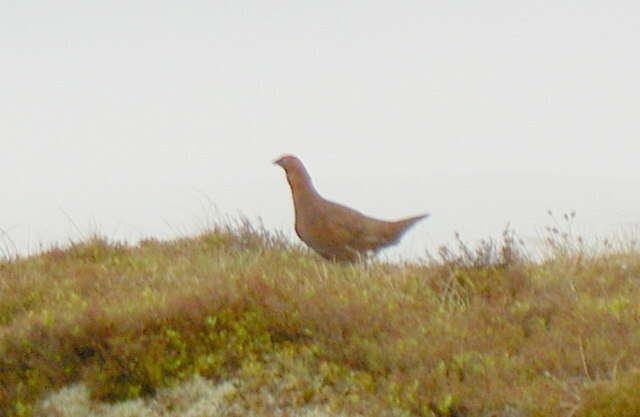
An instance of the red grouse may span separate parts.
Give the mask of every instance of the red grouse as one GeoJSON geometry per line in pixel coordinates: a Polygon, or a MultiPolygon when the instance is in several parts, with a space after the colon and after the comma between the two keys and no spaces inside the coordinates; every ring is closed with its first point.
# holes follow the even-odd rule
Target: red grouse
{"type": "Polygon", "coordinates": [[[320,196],[313,186],[310,176],[302,163],[297,157],[290,155],[285,155],[273,162],[285,170],[292,194],[295,213],[295,230],[300,239],[326,259],[335,261],[346,262],[356,261],[366,256],[371,252],[375,253],[379,250],[398,243],[403,234],[416,222],[429,216],[425,214],[396,221],[383,221],[366,216],[359,212],[350,208],[327,200],[320,196]]]}

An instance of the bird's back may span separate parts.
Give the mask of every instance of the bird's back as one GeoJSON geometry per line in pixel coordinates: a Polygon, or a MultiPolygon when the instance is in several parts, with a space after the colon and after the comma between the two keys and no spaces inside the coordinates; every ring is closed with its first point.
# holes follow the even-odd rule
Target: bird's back
{"type": "Polygon", "coordinates": [[[427,215],[422,215],[396,221],[384,221],[367,216],[351,208],[327,200],[320,197],[309,210],[296,210],[296,232],[301,239],[325,258],[344,261],[354,261],[370,252],[374,253],[383,248],[396,244],[405,232],[415,223],[427,215]]]}

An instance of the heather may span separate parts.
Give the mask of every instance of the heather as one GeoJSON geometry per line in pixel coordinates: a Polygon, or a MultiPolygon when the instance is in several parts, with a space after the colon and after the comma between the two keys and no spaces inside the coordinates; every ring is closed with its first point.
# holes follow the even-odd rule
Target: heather
{"type": "Polygon", "coordinates": [[[329,262],[281,236],[245,222],[213,227],[202,235],[170,241],[145,240],[134,246],[93,237],[28,257],[6,259],[0,263],[0,416],[132,415],[263,416],[470,416],[487,417],[640,415],[640,255],[632,241],[593,250],[580,239],[555,228],[547,229],[547,254],[532,257],[509,229],[500,239],[447,248],[420,261],[397,263],[342,264],[329,262]],[[108,412],[125,404],[128,411],[108,412]]]}

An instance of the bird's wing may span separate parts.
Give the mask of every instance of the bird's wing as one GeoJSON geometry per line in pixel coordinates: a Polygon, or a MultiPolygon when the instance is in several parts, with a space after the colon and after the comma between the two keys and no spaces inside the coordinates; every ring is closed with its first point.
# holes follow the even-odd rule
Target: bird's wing
{"type": "Polygon", "coordinates": [[[375,242],[367,242],[367,221],[373,220],[355,210],[349,208],[338,204],[329,202],[323,212],[322,224],[326,231],[326,235],[333,245],[340,246],[346,246],[356,250],[360,250],[367,249],[371,245],[375,246],[375,242]]]}

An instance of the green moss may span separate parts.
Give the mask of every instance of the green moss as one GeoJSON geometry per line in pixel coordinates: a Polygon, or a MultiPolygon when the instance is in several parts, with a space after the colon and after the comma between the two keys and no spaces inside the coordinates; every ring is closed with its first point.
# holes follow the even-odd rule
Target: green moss
{"type": "Polygon", "coordinates": [[[125,334],[106,340],[110,350],[102,352],[85,378],[89,385],[92,398],[103,401],[120,401],[135,398],[142,395],[152,395],[160,388],[168,386],[193,374],[198,374],[213,378],[222,378],[241,366],[243,360],[272,350],[271,338],[265,326],[265,320],[259,311],[243,311],[222,310],[204,318],[201,324],[189,323],[189,327],[180,327],[186,324],[177,322],[174,327],[151,328],[145,330],[142,334],[136,333],[125,334]]]}

